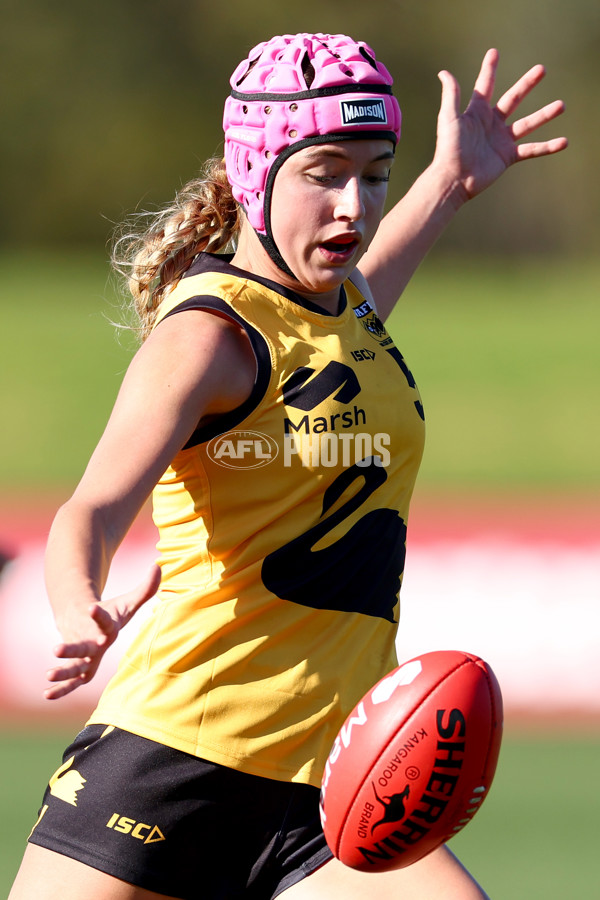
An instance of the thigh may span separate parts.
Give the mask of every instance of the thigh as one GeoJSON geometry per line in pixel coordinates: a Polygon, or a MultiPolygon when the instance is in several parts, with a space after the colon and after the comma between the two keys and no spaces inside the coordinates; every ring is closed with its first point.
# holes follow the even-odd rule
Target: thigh
{"type": "Polygon", "coordinates": [[[350,868],[335,859],[327,863],[311,875],[282,894],[282,900],[345,900],[364,900],[369,897],[375,897],[379,900],[457,900],[490,900],[485,893],[456,857],[447,847],[441,847],[423,859],[408,867],[384,873],[361,872],[350,868]]]}
{"type": "Polygon", "coordinates": [[[130,884],[80,862],[40,846],[28,844],[22,862],[8,900],[81,900],[85,898],[92,900],[178,900],[130,884]]]}

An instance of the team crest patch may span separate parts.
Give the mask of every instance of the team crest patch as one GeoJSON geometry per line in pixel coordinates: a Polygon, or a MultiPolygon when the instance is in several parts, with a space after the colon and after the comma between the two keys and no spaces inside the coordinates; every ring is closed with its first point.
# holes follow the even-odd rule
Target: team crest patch
{"type": "Polygon", "coordinates": [[[382,348],[392,344],[392,340],[389,335],[383,323],[374,311],[361,319],[361,323],[367,332],[379,343],[382,348]]]}
{"type": "Polygon", "coordinates": [[[378,123],[383,125],[387,124],[387,117],[384,99],[378,98],[369,98],[360,100],[356,99],[350,99],[340,100],[340,104],[341,122],[342,126],[378,123]]]}

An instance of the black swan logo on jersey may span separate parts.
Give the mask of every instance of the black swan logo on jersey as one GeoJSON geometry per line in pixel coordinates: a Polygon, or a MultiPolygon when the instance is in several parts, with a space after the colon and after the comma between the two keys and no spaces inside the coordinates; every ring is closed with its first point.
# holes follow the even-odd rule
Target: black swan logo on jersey
{"type": "Polygon", "coordinates": [[[405,801],[408,799],[410,791],[408,784],[401,793],[388,796],[382,798],[378,796],[374,783],[372,784],[376,800],[384,807],[384,816],[371,827],[371,835],[379,825],[390,823],[398,823],[405,817],[406,813],[405,801]]]}
{"type": "Polygon", "coordinates": [[[304,411],[309,411],[314,409],[327,399],[333,395],[333,399],[343,404],[348,404],[360,393],[361,388],[356,375],[352,368],[332,359],[316,376],[314,369],[302,366],[296,369],[283,385],[283,396],[285,405],[304,411]]]}
{"type": "MultiPolygon", "coordinates": [[[[332,395],[333,399],[343,404],[349,404],[362,390],[354,369],[333,359],[316,376],[313,368],[303,366],[296,369],[283,385],[283,396],[285,405],[303,411],[311,411],[332,395]]],[[[367,304],[363,304],[361,316],[357,316],[366,328],[380,343],[400,367],[410,388],[417,390],[416,382],[400,351],[393,345],[381,321],[367,304]]],[[[422,402],[418,399],[413,402],[421,420],[425,418],[422,402]]]]}
{"type": "Polygon", "coordinates": [[[338,475],[325,491],[320,519],[316,525],[264,558],[261,575],[265,587],[279,598],[313,608],[361,613],[395,622],[394,616],[405,559],[406,524],[397,511],[387,508],[371,510],[358,519],[341,537],[322,549],[314,550],[315,546],[339,525],[348,520],[387,479],[387,471],[372,457],[346,469],[338,475]],[[338,502],[344,495],[349,498],[338,507],[338,502]]]}

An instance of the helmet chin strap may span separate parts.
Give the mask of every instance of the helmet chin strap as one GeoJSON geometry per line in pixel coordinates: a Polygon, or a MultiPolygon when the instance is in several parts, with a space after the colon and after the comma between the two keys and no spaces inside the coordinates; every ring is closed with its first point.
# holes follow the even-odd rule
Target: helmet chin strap
{"type": "Polygon", "coordinates": [[[263,247],[271,259],[283,273],[290,277],[300,285],[299,280],[292,271],[281,254],[274,238],[271,222],[271,206],[276,175],[285,161],[303,147],[307,143],[324,143],[322,136],[317,136],[309,142],[300,142],[287,148],[279,154],[267,176],[263,200],[263,212],[265,233],[254,229],[263,247]]]}
{"type": "Polygon", "coordinates": [[[264,235],[256,229],[250,222],[248,218],[247,213],[242,204],[238,204],[239,209],[243,215],[246,223],[260,242],[269,257],[286,276],[290,277],[300,285],[300,281],[292,271],[283,258],[276,244],[271,232],[270,225],[267,225],[268,232],[264,235]]]}
{"type": "Polygon", "coordinates": [[[298,279],[291,270],[281,255],[271,235],[267,234],[264,235],[258,232],[255,232],[265,250],[271,259],[281,271],[299,283],[298,279]]]}

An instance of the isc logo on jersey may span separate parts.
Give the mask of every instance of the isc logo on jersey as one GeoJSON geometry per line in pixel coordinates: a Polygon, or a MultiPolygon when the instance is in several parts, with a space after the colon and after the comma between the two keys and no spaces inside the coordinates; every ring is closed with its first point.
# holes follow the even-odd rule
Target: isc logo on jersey
{"type": "Polygon", "coordinates": [[[276,442],[268,436],[259,432],[249,431],[232,431],[221,435],[209,442],[207,449],[208,456],[218,465],[232,469],[254,469],[266,466],[278,456],[278,447],[276,442]]]}

